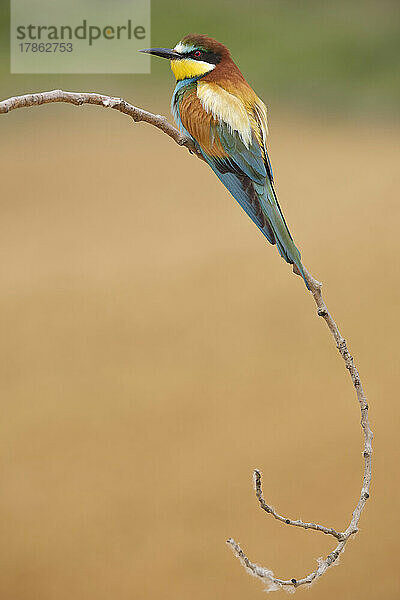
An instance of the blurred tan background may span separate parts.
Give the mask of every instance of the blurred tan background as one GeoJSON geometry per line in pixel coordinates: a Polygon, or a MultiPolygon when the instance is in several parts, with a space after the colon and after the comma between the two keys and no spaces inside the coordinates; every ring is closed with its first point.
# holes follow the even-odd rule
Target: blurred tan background
{"type": "MultiPolygon", "coordinates": [[[[316,558],[331,551],[335,541],[317,533],[285,527],[259,510],[252,488],[252,468],[263,470],[265,495],[282,513],[344,529],[358,498],[362,474],[362,442],[357,403],[347,375],[323,322],[316,317],[312,298],[206,166],[152,128],[98,107],[49,106],[17,111],[1,118],[0,318],[1,462],[0,523],[0,598],[6,600],[215,599],[261,599],[262,585],[247,575],[223,542],[233,535],[253,560],[273,569],[277,576],[300,578],[314,569],[316,558]]],[[[310,599],[398,598],[398,420],[399,202],[398,91],[394,66],[398,9],[394,2],[338,2],[335,10],[320,2],[270,2],[190,3],[186,12],[174,2],[153,1],[153,45],[172,45],[187,31],[208,32],[229,44],[243,71],[270,107],[270,150],[280,200],[307,267],[324,283],[326,300],[355,355],[369,400],[375,440],[374,475],[371,498],[361,519],[359,535],[350,542],[339,566],[331,569],[307,594],[310,599]]],[[[55,87],[118,94],[155,112],[168,113],[173,81],[166,64],[154,62],[152,76],[8,76],[6,18],[4,24],[1,97],[55,87]]]]}

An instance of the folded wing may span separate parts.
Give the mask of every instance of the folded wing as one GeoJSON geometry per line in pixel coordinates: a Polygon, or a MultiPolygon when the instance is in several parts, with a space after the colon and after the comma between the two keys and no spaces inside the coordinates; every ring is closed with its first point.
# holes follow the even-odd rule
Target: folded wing
{"type": "Polygon", "coordinates": [[[226,90],[218,91],[216,84],[200,84],[182,95],[175,110],[179,110],[179,118],[184,129],[197,143],[205,159],[217,176],[238,202],[272,245],[276,244],[280,254],[289,263],[295,263],[303,275],[300,254],[294,243],[277,200],[273,185],[273,176],[266,145],[267,126],[265,105],[259,100],[250,102],[235,96],[226,90]]]}

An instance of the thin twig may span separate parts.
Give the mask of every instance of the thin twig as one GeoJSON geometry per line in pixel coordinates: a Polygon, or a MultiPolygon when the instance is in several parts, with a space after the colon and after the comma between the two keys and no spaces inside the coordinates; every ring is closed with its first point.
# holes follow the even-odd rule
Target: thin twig
{"type": "Polygon", "coordinates": [[[254,472],[254,484],[257,498],[258,498],[261,508],[276,519],[286,524],[306,529],[310,529],[331,535],[341,542],[344,538],[344,534],[341,532],[337,532],[335,529],[326,527],[315,523],[305,522],[299,519],[295,520],[282,516],[270,505],[266,502],[263,496],[261,482],[261,473],[257,468],[254,472]]]}
{"type": "MultiPolygon", "coordinates": [[[[310,584],[323,574],[338,558],[343,551],[349,538],[358,532],[358,523],[362,512],[369,497],[372,472],[371,462],[372,458],[372,440],[373,436],[368,419],[368,406],[358,371],[348,350],[346,342],[329,312],[322,296],[321,283],[314,279],[308,271],[304,269],[306,279],[317,306],[317,314],[324,319],[335,341],[336,345],[348,371],[355,389],[361,412],[361,425],[364,437],[364,472],[360,496],[347,529],[343,532],[314,523],[295,520],[282,516],[264,500],[261,484],[261,474],[259,470],[254,471],[256,495],[262,509],[276,519],[289,525],[317,531],[334,536],[339,542],[333,551],[324,559],[318,559],[318,568],[304,578],[284,580],[274,576],[273,572],[250,561],[239,545],[231,538],[226,540],[249,573],[266,582],[268,591],[291,587],[293,589],[305,584],[310,584]]],[[[44,92],[13,97],[0,102],[0,113],[7,113],[18,108],[37,106],[48,103],[61,102],[77,105],[92,104],[116,110],[131,117],[136,122],[146,122],[156,127],[173,139],[178,145],[183,146],[198,157],[202,158],[192,140],[170,124],[164,116],[156,115],[132,105],[122,99],[95,93],[76,93],[59,90],[44,92]]],[[[294,273],[300,274],[295,266],[294,273]]]]}
{"type": "Polygon", "coordinates": [[[372,441],[373,435],[369,424],[368,413],[368,405],[357,368],[337,325],[330,314],[323,299],[321,290],[322,284],[313,278],[308,271],[304,269],[308,284],[317,306],[317,315],[324,319],[335,341],[338,350],[345,363],[355,389],[361,412],[361,425],[364,437],[363,457],[364,461],[364,469],[362,486],[358,502],[354,510],[349,524],[346,530],[341,533],[317,524],[295,521],[281,516],[269,505],[264,500],[261,487],[261,474],[258,470],[254,471],[256,495],[263,510],[286,524],[311,529],[332,535],[337,538],[339,542],[333,551],[324,559],[318,559],[318,568],[304,578],[284,580],[274,576],[273,572],[250,561],[239,545],[231,538],[227,540],[235,554],[250,573],[260,579],[267,582],[267,591],[272,591],[288,586],[295,588],[305,584],[310,584],[324,573],[338,558],[343,551],[349,538],[358,532],[358,524],[361,514],[370,495],[370,488],[372,473],[372,441]]]}

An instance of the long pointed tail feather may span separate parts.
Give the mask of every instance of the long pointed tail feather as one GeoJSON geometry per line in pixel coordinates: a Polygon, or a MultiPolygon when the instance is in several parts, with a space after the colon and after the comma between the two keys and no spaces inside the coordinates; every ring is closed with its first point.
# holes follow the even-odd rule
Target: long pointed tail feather
{"type": "Polygon", "coordinates": [[[260,201],[273,231],[275,236],[277,247],[280,254],[289,264],[295,264],[299,271],[308,289],[309,287],[304,272],[301,260],[301,255],[293,240],[278,202],[272,183],[268,181],[266,186],[261,190],[257,189],[260,201]]]}

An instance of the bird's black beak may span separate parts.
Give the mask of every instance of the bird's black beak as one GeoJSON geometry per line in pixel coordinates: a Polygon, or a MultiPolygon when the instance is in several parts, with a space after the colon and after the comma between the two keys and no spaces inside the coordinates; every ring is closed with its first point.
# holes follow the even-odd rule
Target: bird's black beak
{"type": "Polygon", "coordinates": [[[146,53],[171,60],[176,60],[182,58],[181,54],[178,53],[171,49],[165,48],[152,48],[148,49],[145,49],[139,50],[139,52],[146,53]]]}

